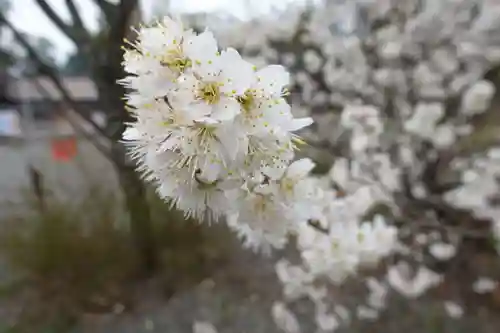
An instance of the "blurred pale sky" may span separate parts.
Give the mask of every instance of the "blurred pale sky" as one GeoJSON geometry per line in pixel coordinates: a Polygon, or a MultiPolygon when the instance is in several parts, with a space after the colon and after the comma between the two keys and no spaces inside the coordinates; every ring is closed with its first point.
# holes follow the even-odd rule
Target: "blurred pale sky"
{"type": "MultiPolygon", "coordinates": [[[[33,0],[10,0],[13,8],[9,16],[17,28],[33,35],[47,38],[53,42],[57,48],[57,59],[61,61],[66,58],[67,54],[73,50],[74,46],[71,41],[66,38],[64,34],[59,31],[37,6],[33,0]]],[[[293,2],[304,2],[308,0],[171,0],[171,9],[175,12],[219,12],[230,13],[238,17],[244,17],[247,13],[249,4],[252,8],[252,10],[261,13],[268,12],[273,8],[283,8],[293,2]]],[[[84,21],[89,29],[95,29],[98,10],[95,6],[92,0],[74,0],[79,8],[84,21]]],[[[165,3],[164,0],[140,0],[146,18],[151,16],[154,6],[160,4],[165,3]]],[[[65,0],[46,0],[65,18],[69,18],[64,1],[65,0]]]]}

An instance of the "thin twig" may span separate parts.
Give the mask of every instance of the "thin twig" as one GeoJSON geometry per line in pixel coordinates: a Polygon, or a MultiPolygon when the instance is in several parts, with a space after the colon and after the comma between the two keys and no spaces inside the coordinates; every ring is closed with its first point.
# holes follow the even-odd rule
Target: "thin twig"
{"type": "Polygon", "coordinates": [[[319,222],[314,220],[309,220],[307,221],[308,225],[312,227],[318,231],[327,235],[329,234],[329,229],[322,226],[321,226],[319,222]]]}

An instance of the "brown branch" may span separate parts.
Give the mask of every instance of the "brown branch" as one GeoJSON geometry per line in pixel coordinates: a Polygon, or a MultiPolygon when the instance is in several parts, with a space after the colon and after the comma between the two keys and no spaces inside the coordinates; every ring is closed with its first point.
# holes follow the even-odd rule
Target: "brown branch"
{"type": "MultiPolygon", "coordinates": [[[[79,29],[78,25],[73,25],[66,23],[54,9],[48,4],[46,0],[35,0],[39,7],[50,20],[56,25],[59,30],[63,33],[77,45],[88,41],[88,33],[83,26],[82,22],[82,29],[79,29]]],[[[74,18],[71,7],[75,10],[79,19],[79,15],[77,12],[76,6],[71,6],[72,0],[66,0],[68,7],[73,18],[74,18]]]]}
{"type": "Polygon", "coordinates": [[[112,4],[105,0],[93,0],[94,2],[100,9],[106,18],[108,22],[111,22],[116,11],[117,7],[113,4],[112,4]]]}
{"type": "Polygon", "coordinates": [[[64,21],[45,0],[35,0],[35,1],[39,7],[50,20],[56,25],[59,30],[65,34],[72,40],[76,43],[75,36],[73,35],[71,26],[64,21]]]}
{"type": "Polygon", "coordinates": [[[65,0],[66,5],[71,16],[74,28],[86,33],[87,35],[87,31],[84,24],[78,9],[75,4],[74,0],[65,0]]]}
{"type": "Polygon", "coordinates": [[[322,226],[321,226],[319,222],[314,220],[309,220],[308,219],[307,224],[316,230],[320,232],[328,235],[329,233],[329,229],[322,226]]]}
{"type": "Polygon", "coordinates": [[[81,116],[93,126],[96,131],[105,136],[105,131],[88,117],[84,114],[89,110],[84,110],[84,108],[73,101],[68,90],[66,88],[56,73],[56,71],[48,65],[44,63],[22,34],[18,32],[16,28],[7,20],[6,20],[4,16],[0,14],[0,22],[3,22],[13,33],[16,39],[27,52],[30,59],[35,62],[40,66],[41,72],[47,75],[60,92],[62,96],[64,101],[71,105],[81,116]]]}
{"type": "Polygon", "coordinates": [[[138,7],[138,0],[121,0],[118,9],[118,14],[116,18],[115,22],[110,22],[111,30],[110,38],[117,38],[115,40],[121,43],[123,39],[126,35],[131,24],[131,17],[134,12],[138,7]]]}
{"type": "MultiPolygon", "coordinates": [[[[93,121],[86,113],[90,114],[86,108],[80,105],[73,100],[69,92],[60,79],[54,69],[44,63],[40,58],[36,52],[21,33],[6,19],[4,15],[0,12],[0,22],[6,25],[13,33],[16,39],[27,52],[30,59],[35,62],[40,66],[42,72],[46,74],[48,77],[61,93],[64,102],[69,105],[72,109],[91,125],[96,132],[102,135],[103,138],[109,139],[104,130],[93,121]]],[[[117,163],[116,159],[112,159],[113,162],[117,163]]],[[[111,155],[107,154],[105,155],[108,157],[111,155]]]]}
{"type": "Polygon", "coordinates": [[[454,234],[464,237],[472,239],[489,239],[491,236],[491,232],[489,232],[478,230],[470,230],[462,227],[445,225],[440,223],[424,222],[413,222],[407,221],[402,228],[407,228],[413,231],[412,233],[415,234],[424,230],[438,230],[446,232],[448,234],[454,234]]]}

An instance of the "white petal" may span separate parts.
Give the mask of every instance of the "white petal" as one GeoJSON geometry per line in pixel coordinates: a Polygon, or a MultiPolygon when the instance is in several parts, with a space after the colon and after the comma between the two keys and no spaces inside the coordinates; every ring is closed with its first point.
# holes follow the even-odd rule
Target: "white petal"
{"type": "Polygon", "coordinates": [[[301,179],[307,176],[311,170],[315,167],[315,163],[310,159],[308,158],[304,158],[294,162],[289,166],[287,171],[286,173],[286,177],[293,179],[301,179]]]}
{"type": "Polygon", "coordinates": [[[246,151],[247,144],[245,144],[247,140],[243,133],[237,133],[231,123],[226,126],[222,125],[217,130],[216,134],[221,143],[224,147],[228,155],[229,160],[234,161],[239,151],[246,151]]]}
{"type": "Polygon", "coordinates": [[[204,165],[200,165],[201,169],[201,173],[198,178],[207,184],[212,183],[217,180],[222,170],[222,165],[217,163],[211,163],[208,161],[202,164],[204,165]]]}
{"type": "Polygon", "coordinates": [[[280,95],[284,87],[289,84],[290,79],[290,75],[283,66],[279,65],[270,65],[258,71],[256,74],[258,81],[256,85],[258,88],[263,89],[267,94],[272,95],[280,95]]]}
{"type": "Polygon", "coordinates": [[[240,113],[240,104],[234,99],[222,96],[218,104],[214,105],[211,117],[216,120],[225,121],[232,120],[236,115],[240,113]]]}
{"type": "Polygon", "coordinates": [[[296,131],[303,128],[308,126],[312,124],[313,123],[313,119],[310,117],[303,117],[305,118],[300,118],[294,119],[292,120],[287,128],[288,131],[296,131]]]}
{"type": "Polygon", "coordinates": [[[213,33],[209,31],[206,31],[198,35],[196,35],[184,42],[183,49],[186,56],[196,63],[197,62],[206,63],[209,61],[213,61],[217,55],[218,50],[217,43],[216,39],[214,38],[213,33]]]}
{"type": "Polygon", "coordinates": [[[230,180],[225,180],[218,183],[217,186],[220,189],[227,191],[233,190],[237,189],[241,187],[242,183],[240,180],[234,179],[228,179],[230,180]]]}
{"type": "Polygon", "coordinates": [[[271,313],[274,321],[279,328],[283,331],[289,333],[300,333],[301,331],[299,323],[297,319],[293,313],[288,309],[284,303],[280,302],[275,302],[272,307],[271,313]]]}
{"type": "Polygon", "coordinates": [[[122,135],[124,140],[131,141],[137,140],[141,138],[141,136],[139,132],[136,128],[132,127],[128,127],[123,133],[123,135],[122,135]]]}
{"type": "Polygon", "coordinates": [[[285,168],[281,165],[275,165],[271,166],[266,166],[261,168],[261,172],[272,179],[278,179],[282,178],[285,172],[285,168]]]}
{"type": "Polygon", "coordinates": [[[168,32],[168,35],[170,35],[174,37],[174,38],[182,36],[183,32],[184,32],[184,28],[181,22],[177,20],[175,20],[170,17],[166,16],[167,17],[164,17],[162,21],[162,25],[165,27],[168,32]]]}
{"type": "Polygon", "coordinates": [[[215,327],[210,323],[209,322],[195,321],[193,325],[193,333],[217,333],[217,331],[215,327]]]}
{"type": "Polygon", "coordinates": [[[159,195],[164,198],[170,198],[175,197],[175,194],[177,190],[177,184],[174,177],[173,176],[169,176],[162,179],[162,183],[158,190],[159,195]]]}
{"type": "Polygon", "coordinates": [[[220,123],[221,122],[212,118],[206,117],[202,117],[197,119],[196,120],[195,118],[194,123],[204,125],[215,125],[220,123]]]}
{"type": "Polygon", "coordinates": [[[265,195],[270,194],[274,192],[274,187],[269,185],[259,185],[254,188],[254,192],[260,194],[265,195]]]}
{"type": "Polygon", "coordinates": [[[240,95],[244,94],[247,89],[249,89],[254,79],[254,73],[252,64],[242,59],[238,52],[234,49],[230,48],[225,51],[223,51],[219,59],[221,71],[221,80],[224,85],[220,88],[222,92],[231,95],[235,94],[240,95]]]}
{"type": "Polygon", "coordinates": [[[169,40],[165,40],[164,29],[159,27],[155,27],[151,28],[145,28],[141,29],[139,38],[140,42],[141,49],[146,52],[150,53],[154,55],[161,54],[169,40]],[[166,43],[158,42],[160,41],[166,41],[166,43]]]}

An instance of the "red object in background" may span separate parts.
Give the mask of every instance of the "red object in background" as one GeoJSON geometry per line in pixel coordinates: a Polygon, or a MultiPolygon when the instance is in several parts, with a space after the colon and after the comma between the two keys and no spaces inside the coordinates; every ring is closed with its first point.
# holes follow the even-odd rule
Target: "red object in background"
{"type": "Polygon", "coordinates": [[[77,153],[77,147],[76,140],[73,136],[68,138],[61,138],[53,139],[51,145],[52,155],[54,160],[58,161],[65,162],[69,161],[75,157],[77,153]]]}

